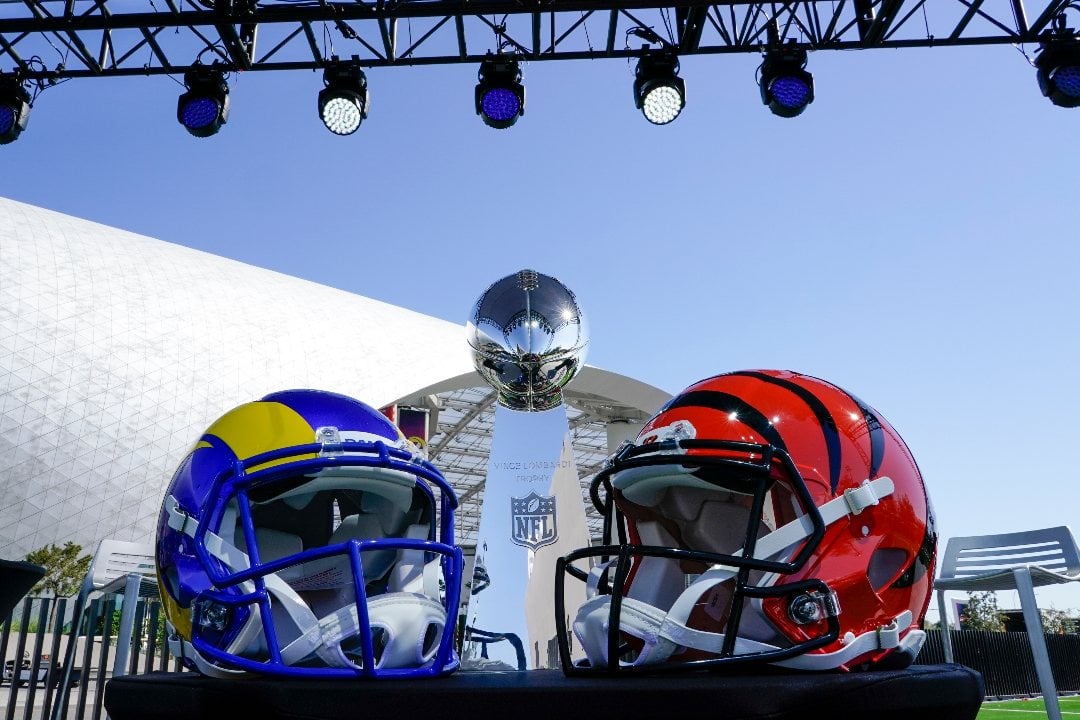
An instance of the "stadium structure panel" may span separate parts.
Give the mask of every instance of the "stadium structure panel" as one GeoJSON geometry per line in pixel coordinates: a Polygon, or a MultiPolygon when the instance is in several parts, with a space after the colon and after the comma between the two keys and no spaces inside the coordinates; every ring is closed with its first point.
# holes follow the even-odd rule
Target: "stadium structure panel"
{"type": "MultiPolygon", "coordinates": [[[[377,407],[395,403],[428,407],[431,413],[428,450],[462,499],[457,538],[466,545],[475,540],[494,411],[494,396],[473,371],[461,325],[276,272],[13,201],[0,199],[0,557],[14,560],[47,543],[77,542],[89,551],[103,538],[148,542],[153,535],[162,493],[180,460],[205,428],[228,409],[280,389],[309,387],[349,394],[377,407]],[[345,327],[334,318],[350,318],[345,327]]],[[[639,424],[670,396],[657,388],[608,371],[587,367],[568,389],[566,399],[583,488],[602,463],[611,442],[639,424]]]]}

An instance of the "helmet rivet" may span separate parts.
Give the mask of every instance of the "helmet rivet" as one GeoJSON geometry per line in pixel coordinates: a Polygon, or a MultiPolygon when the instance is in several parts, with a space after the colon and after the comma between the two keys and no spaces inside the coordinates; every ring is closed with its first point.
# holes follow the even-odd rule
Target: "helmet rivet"
{"type": "Polygon", "coordinates": [[[862,534],[864,537],[869,535],[870,533],[870,529],[868,526],[864,525],[861,529],[862,534]]]}
{"type": "Polygon", "coordinates": [[[223,632],[229,624],[230,616],[229,608],[218,603],[208,600],[196,601],[197,617],[197,624],[217,632],[223,632]]]}
{"type": "Polygon", "coordinates": [[[823,609],[819,600],[811,595],[804,594],[795,597],[791,602],[789,608],[789,614],[794,621],[799,624],[809,624],[817,622],[824,618],[824,614],[823,609]]]}

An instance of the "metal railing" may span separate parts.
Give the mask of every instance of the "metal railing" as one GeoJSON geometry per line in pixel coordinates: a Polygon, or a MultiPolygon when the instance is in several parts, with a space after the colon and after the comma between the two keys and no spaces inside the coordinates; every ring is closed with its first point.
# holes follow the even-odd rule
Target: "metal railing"
{"type": "MultiPolygon", "coordinates": [[[[4,620],[0,634],[0,657],[3,661],[3,682],[0,686],[0,720],[44,720],[53,716],[66,720],[101,720],[105,683],[114,670],[121,601],[115,594],[91,600],[80,622],[69,617],[74,604],[65,599],[27,598],[4,620]],[[63,663],[73,642],[74,646],[72,680],[64,707],[54,708],[62,695],[60,686],[63,663]]],[[[158,600],[139,599],[135,607],[135,622],[125,672],[135,674],[163,670],[180,670],[179,663],[169,656],[164,634],[164,617],[158,600]]]]}
{"type": "MultiPolygon", "coordinates": [[[[76,633],[70,632],[72,603],[65,599],[27,598],[4,620],[0,634],[0,656],[3,660],[4,676],[0,691],[0,720],[44,720],[50,717],[58,699],[62,665],[70,643],[75,642],[74,668],[66,706],[54,714],[63,720],[101,720],[105,682],[113,675],[120,613],[118,596],[108,595],[90,602],[76,633]]],[[[982,673],[989,699],[1039,695],[1039,685],[1026,633],[950,630],[956,661],[982,673]]],[[[135,611],[135,624],[125,672],[131,674],[181,669],[179,663],[169,656],[164,635],[164,619],[159,600],[138,599],[135,611]]],[[[1061,693],[1080,693],[1080,634],[1045,635],[1056,686],[1061,693]]],[[[916,664],[939,664],[945,661],[940,630],[930,630],[916,664]]]]}
{"type": "MultiPolygon", "coordinates": [[[[1027,632],[1001,632],[950,630],[955,661],[978,671],[983,675],[987,697],[992,699],[1041,695],[1027,632]]],[[[1080,634],[1045,634],[1055,685],[1059,693],[1080,693],[1080,634]]],[[[916,661],[917,664],[939,664],[944,662],[942,630],[929,630],[927,640],[916,661]]]]}

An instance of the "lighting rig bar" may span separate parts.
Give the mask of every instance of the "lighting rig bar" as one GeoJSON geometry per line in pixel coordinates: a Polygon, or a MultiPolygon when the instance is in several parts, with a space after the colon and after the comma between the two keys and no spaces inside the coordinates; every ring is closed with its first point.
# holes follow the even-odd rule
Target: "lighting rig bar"
{"type": "Polygon", "coordinates": [[[758,53],[769,43],[768,28],[775,27],[783,45],[808,51],[1036,43],[1069,1],[1026,3],[1021,0],[840,0],[776,3],[684,1],[674,5],[647,0],[423,0],[332,2],[324,0],[153,0],[0,0],[0,71],[17,74],[21,79],[52,83],[67,78],[183,74],[200,62],[215,62],[230,72],[325,68],[330,55],[357,56],[362,67],[479,63],[492,48],[512,52],[525,61],[638,57],[642,51],[627,41],[627,30],[644,27],[655,29],[679,57],[693,54],[758,53]]]}

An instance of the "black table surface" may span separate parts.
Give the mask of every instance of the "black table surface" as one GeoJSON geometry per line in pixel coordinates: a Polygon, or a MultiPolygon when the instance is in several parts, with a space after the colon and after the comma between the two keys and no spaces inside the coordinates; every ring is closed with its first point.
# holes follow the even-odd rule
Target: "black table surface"
{"type": "Polygon", "coordinates": [[[511,720],[576,720],[580,719],[657,720],[694,717],[711,720],[806,720],[813,718],[875,720],[973,720],[985,695],[981,675],[961,665],[926,665],[895,671],[836,674],[798,674],[726,675],[709,673],[567,678],[558,670],[498,673],[462,672],[440,679],[362,681],[271,679],[219,680],[192,673],[155,673],[114,678],[106,685],[105,706],[112,720],[234,720],[241,718],[315,720],[431,718],[437,720],[504,718],[511,720]]]}

